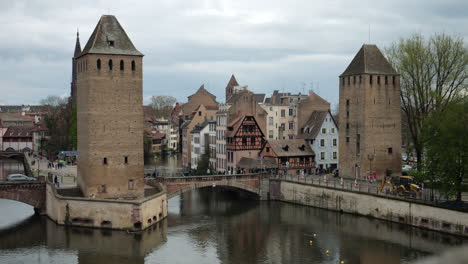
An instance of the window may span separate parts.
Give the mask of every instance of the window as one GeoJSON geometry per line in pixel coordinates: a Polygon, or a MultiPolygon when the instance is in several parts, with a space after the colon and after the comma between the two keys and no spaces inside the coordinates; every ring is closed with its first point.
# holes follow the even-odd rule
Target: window
{"type": "Polygon", "coordinates": [[[377,76],[377,84],[380,85],[380,76],[377,76]]]}
{"type": "Polygon", "coordinates": [[[109,60],[108,63],[109,69],[111,72],[113,68],[113,64],[112,60],[109,60]]]}
{"type": "Polygon", "coordinates": [[[392,147],[388,148],[388,154],[392,154],[393,153],[393,149],[391,148],[392,147]]]}
{"type": "Polygon", "coordinates": [[[337,158],[337,152],[333,152],[333,159],[336,160],[337,158]]]}
{"type": "Polygon", "coordinates": [[[385,76],[385,85],[388,85],[388,76],[385,76]]]}
{"type": "Polygon", "coordinates": [[[132,71],[135,71],[136,69],[135,62],[136,61],[132,60],[131,65],[132,71]]]}
{"type": "Polygon", "coordinates": [[[349,118],[349,111],[346,111],[346,117],[349,118]]]}
{"type": "Polygon", "coordinates": [[[269,110],[272,111],[273,111],[273,107],[269,107],[269,110]]]}
{"type": "Polygon", "coordinates": [[[290,130],[294,129],[294,122],[290,121],[289,124],[289,128],[290,130]]]}
{"type": "Polygon", "coordinates": [[[114,41],[113,40],[109,40],[108,43],[110,47],[114,47],[114,41]]]}
{"type": "Polygon", "coordinates": [[[349,106],[350,104],[350,100],[348,98],[346,101],[346,105],[349,106]]]}
{"type": "Polygon", "coordinates": [[[270,147],[266,147],[266,151],[267,153],[270,152],[270,147]]]}
{"type": "Polygon", "coordinates": [[[370,84],[372,85],[373,80],[373,76],[371,75],[370,74],[369,83],[370,84]]]}
{"type": "Polygon", "coordinates": [[[356,76],[353,76],[353,84],[356,84],[356,76]]]}
{"type": "Polygon", "coordinates": [[[269,125],[272,126],[273,124],[273,117],[269,117],[269,125]]]}
{"type": "Polygon", "coordinates": [[[107,157],[104,157],[103,160],[103,165],[107,165],[108,164],[107,157]]]}
{"type": "Polygon", "coordinates": [[[128,182],[128,189],[130,190],[134,190],[135,188],[135,180],[133,179],[129,179],[128,182]]]}
{"type": "Polygon", "coordinates": [[[273,137],[273,130],[269,130],[269,138],[272,139],[273,137]]]}
{"type": "Polygon", "coordinates": [[[320,142],[320,146],[323,147],[325,146],[325,139],[321,139],[320,142]]]}
{"type": "Polygon", "coordinates": [[[124,164],[128,164],[128,156],[125,156],[124,159],[124,164]]]}
{"type": "Polygon", "coordinates": [[[396,80],[395,76],[392,76],[392,84],[395,85],[395,80],[396,80]]]}
{"type": "Polygon", "coordinates": [[[322,134],[326,134],[326,128],[322,128],[322,134]]]}
{"type": "Polygon", "coordinates": [[[362,83],[362,76],[360,74],[359,79],[359,83],[362,83]]]}
{"type": "Polygon", "coordinates": [[[345,77],[342,77],[342,84],[344,87],[345,83],[345,77]]]}
{"type": "Polygon", "coordinates": [[[283,110],[285,109],[281,110],[281,117],[285,117],[285,110],[283,110]]]}
{"type": "Polygon", "coordinates": [[[350,139],[349,141],[349,137],[346,137],[346,142],[349,143],[350,139]]]}
{"type": "Polygon", "coordinates": [[[321,152],[320,154],[320,158],[321,160],[325,160],[325,152],[321,152]]]}
{"type": "Polygon", "coordinates": [[[349,129],[350,128],[349,123],[346,123],[346,129],[349,129]]]}
{"type": "Polygon", "coordinates": [[[292,116],[293,114],[293,110],[291,107],[289,110],[289,116],[292,116]]]}
{"type": "Polygon", "coordinates": [[[333,146],[336,147],[337,145],[337,140],[335,137],[333,140],[333,146]]]}
{"type": "Polygon", "coordinates": [[[285,129],[285,123],[281,123],[280,127],[281,131],[284,131],[285,129]]]}
{"type": "Polygon", "coordinates": [[[350,84],[350,78],[352,77],[348,77],[347,79],[348,81],[348,87],[350,84]]]}
{"type": "Polygon", "coordinates": [[[255,145],[256,141],[256,138],[255,137],[251,137],[251,145],[255,145]]]}
{"type": "Polygon", "coordinates": [[[101,68],[101,61],[99,58],[97,61],[97,69],[100,70],[101,68]]]}
{"type": "Polygon", "coordinates": [[[120,71],[124,71],[124,62],[122,59],[120,62],[120,71]]]}
{"type": "Polygon", "coordinates": [[[335,128],[331,128],[331,133],[334,134],[335,132],[335,128]]]}

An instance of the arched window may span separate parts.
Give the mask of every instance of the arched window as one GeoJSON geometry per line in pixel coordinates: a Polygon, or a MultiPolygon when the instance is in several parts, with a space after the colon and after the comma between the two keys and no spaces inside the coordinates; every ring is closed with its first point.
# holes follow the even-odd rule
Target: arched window
{"type": "Polygon", "coordinates": [[[100,70],[101,68],[101,61],[99,58],[97,61],[97,69],[100,70]]]}
{"type": "Polygon", "coordinates": [[[122,59],[120,62],[120,71],[124,71],[124,62],[122,59]]]}
{"type": "Polygon", "coordinates": [[[132,59],[131,65],[132,71],[135,71],[136,67],[135,65],[135,61],[133,60],[132,59]]]}
{"type": "Polygon", "coordinates": [[[111,70],[111,72],[113,68],[113,64],[112,60],[109,60],[108,65],[109,63],[109,70],[111,70]]]}

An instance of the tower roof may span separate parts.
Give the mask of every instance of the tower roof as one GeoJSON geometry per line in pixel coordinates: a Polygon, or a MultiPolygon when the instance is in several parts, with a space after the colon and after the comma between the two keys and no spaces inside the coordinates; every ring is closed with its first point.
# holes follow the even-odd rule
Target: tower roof
{"type": "Polygon", "coordinates": [[[76,57],[80,55],[81,51],[81,47],[79,39],[79,33],[77,30],[77,35],[75,47],[74,53],[74,57],[76,57]]]}
{"type": "Polygon", "coordinates": [[[226,89],[230,87],[239,86],[239,85],[234,75],[233,73],[227,85],[226,89]]]}
{"type": "Polygon", "coordinates": [[[394,75],[398,74],[391,65],[376,45],[370,44],[364,44],[346,69],[341,75],[342,76],[352,75],[359,74],[389,74],[394,75]]]}
{"type": "Polygon", "coordinates": [[[124,55],[143,56],[143,54],[136,49],[124,30],[114,15],[102,15],[87,43],[80,55],[81,56],[87,54],[107,54],[124,55]]]}

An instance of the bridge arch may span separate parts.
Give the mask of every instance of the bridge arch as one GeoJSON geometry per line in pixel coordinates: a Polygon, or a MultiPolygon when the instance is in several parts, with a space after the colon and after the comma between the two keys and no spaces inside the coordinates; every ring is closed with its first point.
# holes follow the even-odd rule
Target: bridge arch
{"type": "Polygon", "coordinates": [[[254,188],[248,185],[240,183],[235,181],[223,182],[211,182],[205,181],[207,182],[200,182],[192,184],[182,185],[167,185],[167,199],[169,199],[182,194],[186,192],[191,191],[197,189],[209,187],[229,187],[241,190],[259,196],[259,192],[258,188],[254,188]]]}
{"type": "Polygon", "coordinates": [[[0,183],[0,199],[5,199],[17,201],[30,205],[33,207],[36,213],[40,213],[45,210],[45,197],[46,189],[45,182],[19,182],[17,183],[0,183]]]}

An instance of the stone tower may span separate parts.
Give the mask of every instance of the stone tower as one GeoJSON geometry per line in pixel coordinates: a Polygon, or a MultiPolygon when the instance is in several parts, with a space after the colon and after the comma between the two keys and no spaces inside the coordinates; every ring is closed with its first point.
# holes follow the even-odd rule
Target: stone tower
{"type": "Polygon", "coordinates": [[[85,197],[108,198],[137,198],[144,196],[143,139],[142,78],[142,62],[143,54],[137,50],[115,17],[111,15],[103,15],[99,21],[82,52],[76,57],[77,70],[78,159],[78,183],[85,197]]]}
{"type": "Polygon", "coordinates": [[[375,171],[380,178],[385,174],[386,169],[391,169],[395,175],[401,172],[401,127],[400,104],[400,80],[399,75],[393,68],[376,45],[364,44],[350,64],[340,77],[339,112],[339,163],[340,175],[347,177],[361,177],[370,171],[375,171]]]}
{"type": "Polygon", "coordinates": [[[233,73],[225,89],[225,102],[228,102],[234,93],[234,87],[239,85],[233,73]]]}
{"type": "Polygon", "coordinates": [[[76,63],[76,58],[80,55],[81,51],[81,48],[79,38],[79,33],[77,30],[77,35],[74,53],[74,55],[72,59],[72,72],[71,91],[70,96],[73,103],[76,103],[76,95],[77,97],[76,90],[77,70],[76,63]]]}

